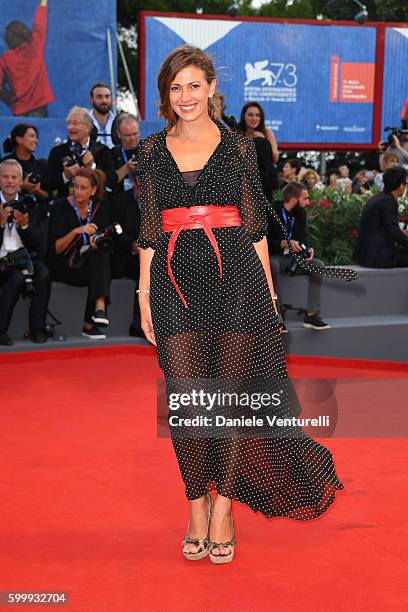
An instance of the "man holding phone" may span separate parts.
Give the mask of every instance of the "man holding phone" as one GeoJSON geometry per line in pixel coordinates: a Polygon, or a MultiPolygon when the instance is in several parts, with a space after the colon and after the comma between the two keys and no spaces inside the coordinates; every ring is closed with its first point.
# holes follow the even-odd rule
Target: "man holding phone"
{"type": "Polygon", "coordinates": [[[136,150],[140,140],[140,131],[138,121],[134,115],[127,113],[123,113],[117,118],[116,123],[117,133],[120,139],[120,144],[105,152],[105,156],[110,156],[114,166],[116,174],[115,183],[113,190],[114,195],[134,189],[134,182],[130,174],[136,169],[136,150]]]}

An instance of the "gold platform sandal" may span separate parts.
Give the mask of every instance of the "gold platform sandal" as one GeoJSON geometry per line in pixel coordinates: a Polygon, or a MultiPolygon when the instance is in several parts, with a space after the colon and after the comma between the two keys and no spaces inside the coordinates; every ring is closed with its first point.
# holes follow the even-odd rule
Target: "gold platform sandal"
{"type": "Polygon", "coordinates": [[[219,543],[210,541],[209,548],[209,556],[211,561],[216,564],[223,564],[231,562],[233,558],[234,554],[235,547],[236,541],[234,538],[234,523],[233,516],[231,513],[231,523],[232,533],[231,540],[223,543],[219,543]],[[218,547],[230,547],[231,551],[227,554],[221,554],[215,555],[211,552],[218,547]]]}
{"type": "Polygon", "coordinates": [[[191,560],[199,560],[207,556],[209,552],[209,529],[210,519],[212,514],[213,508],[213,503],[211,495],[208,492],[207,495],[209,498],[209,508],[207,528],[207,534],[205,538],[197,539],[188,538],[187,534],[189,529],[190,523],[188,525],[187,531],[185,536],[182,542],[182,552],[186,559],[191,560]],[[197,552],[193,553],[184,551],[183,549],[186,544],[192,544],[198,547],[197,552]]]}

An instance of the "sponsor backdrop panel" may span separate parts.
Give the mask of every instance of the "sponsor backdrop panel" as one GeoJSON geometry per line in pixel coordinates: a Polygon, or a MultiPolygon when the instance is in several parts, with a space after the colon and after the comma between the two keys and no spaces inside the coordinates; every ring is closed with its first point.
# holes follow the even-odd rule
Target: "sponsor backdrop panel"
{"type": "Polygon", "coordinates": [[[385,32],[384,73],[382,111],[382,136],[386,137],[385,127],[400,127],[402,117],[408,118],[408,27],[404,28],[400,28],[388,27],[385,32]]]}
{"type": "Polygon", "coordinates": [[[15,0],[7,2],[7,10],[0,12],[0,136],[1,143],[17,122],[28,122],[36,124],[40,131],[39,155],[45,156],[57,137],[65,138],[65,125],[63,119],[72,105],[89,106],[89,88],[97,79],[110,83],[107,41],[107,30],[110,30],[115,55],[112,62],[116,68],[116,45],[115,41],[116,19],[116,0],[72,0],[68,3],[58,0],[49,0],[49,8],[39,7],[39,0],[15,0]]]}
{"type": "Polygon", "coordinates": [[[250,22],[154,16],[145,16],[145,118],[153,122],[157,116],[157,75],[161,62],[173,48],[185,43],[197,46],[211,53],[217,69],[219,86],[226,98],[228,113],[238,118],[243,104],[250,100],[258,100],[264,107],[268,125],[273,128],[279,141],[289,143],[322,143],[369,144],[372,139],[376,30],[370,27],[335,26],[250,22]]]}

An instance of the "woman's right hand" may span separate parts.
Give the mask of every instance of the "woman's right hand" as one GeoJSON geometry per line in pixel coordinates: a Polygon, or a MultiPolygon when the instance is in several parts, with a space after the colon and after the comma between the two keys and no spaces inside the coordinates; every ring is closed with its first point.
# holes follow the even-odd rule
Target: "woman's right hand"
{"type": "Polygon", "coordinates": [[[145,335],[147,340],[155,346],[157,346],[154,333],[151,314],[150,304],[147,302],[144,296],[139,300],[141,324],[141,327],[145,335]]]}
{"type": "Polygon", "coordinates": [[[97,229],[97,225],[93,223],[89,223],[75,228],[75,233],[80,234],[85,233],[89,236],[90,236],[94,235],[97,229]]]}

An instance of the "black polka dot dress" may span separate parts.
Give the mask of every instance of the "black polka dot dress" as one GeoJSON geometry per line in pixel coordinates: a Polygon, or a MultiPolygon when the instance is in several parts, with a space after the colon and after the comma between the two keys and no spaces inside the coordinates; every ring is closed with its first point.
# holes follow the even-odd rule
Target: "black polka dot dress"
{"type": "MultiPolygon", "coordinates": [[[[173,390],[180,381],[202,380],[249,381],[271,381],[288,382],[284,351],[278,324],[264,270],[253,244],[267,235],[267,201],[263,195],[257,167],[256,151],[253,142],[244,136],[230,131],[220,122],[216,122],[221,134],[221,140],[205,167],[192,173],[181,173],[166,145],[166,131],[155,134],[142,141],[137,149],[142,195],[142,217],[139,247],[155,249],[151,265],[150,302],[159,363],[168,384],[173,390]],[[212,229],[222,258],[222,279],[215,251],[203,229],[184,230],[179,233],[171,263],[173,274],[189,308],[184,306],[167,271],[167,252],[171,233],[162,231],[161,210],[208,205],[237,206],[243,224],[239,226],[212,229]]],[[[299,430],[291,435],[244,435],[238,426],[231,435],[211,434],[185,436],[170,426],[172,440],[188,499],[193,500],[212,490],[248,505],[268,517],[284,516],[299,520],[313,519],[323,513],[334,500],[336,490],[344,488],[337,477],[330,451],[299,430]]],[[[316,268],[316,272],[351,280],[354,272],[328,268],[316,268]]],[[[282,414],[294,414],[288,394],[284,390],[282,414]]],[[[182,411],[190,416],[197,414],[197,407],[186,406],[182,411]]],[[[299,264],[314,270],[313,264],[299,259],[299,264]]]]}

